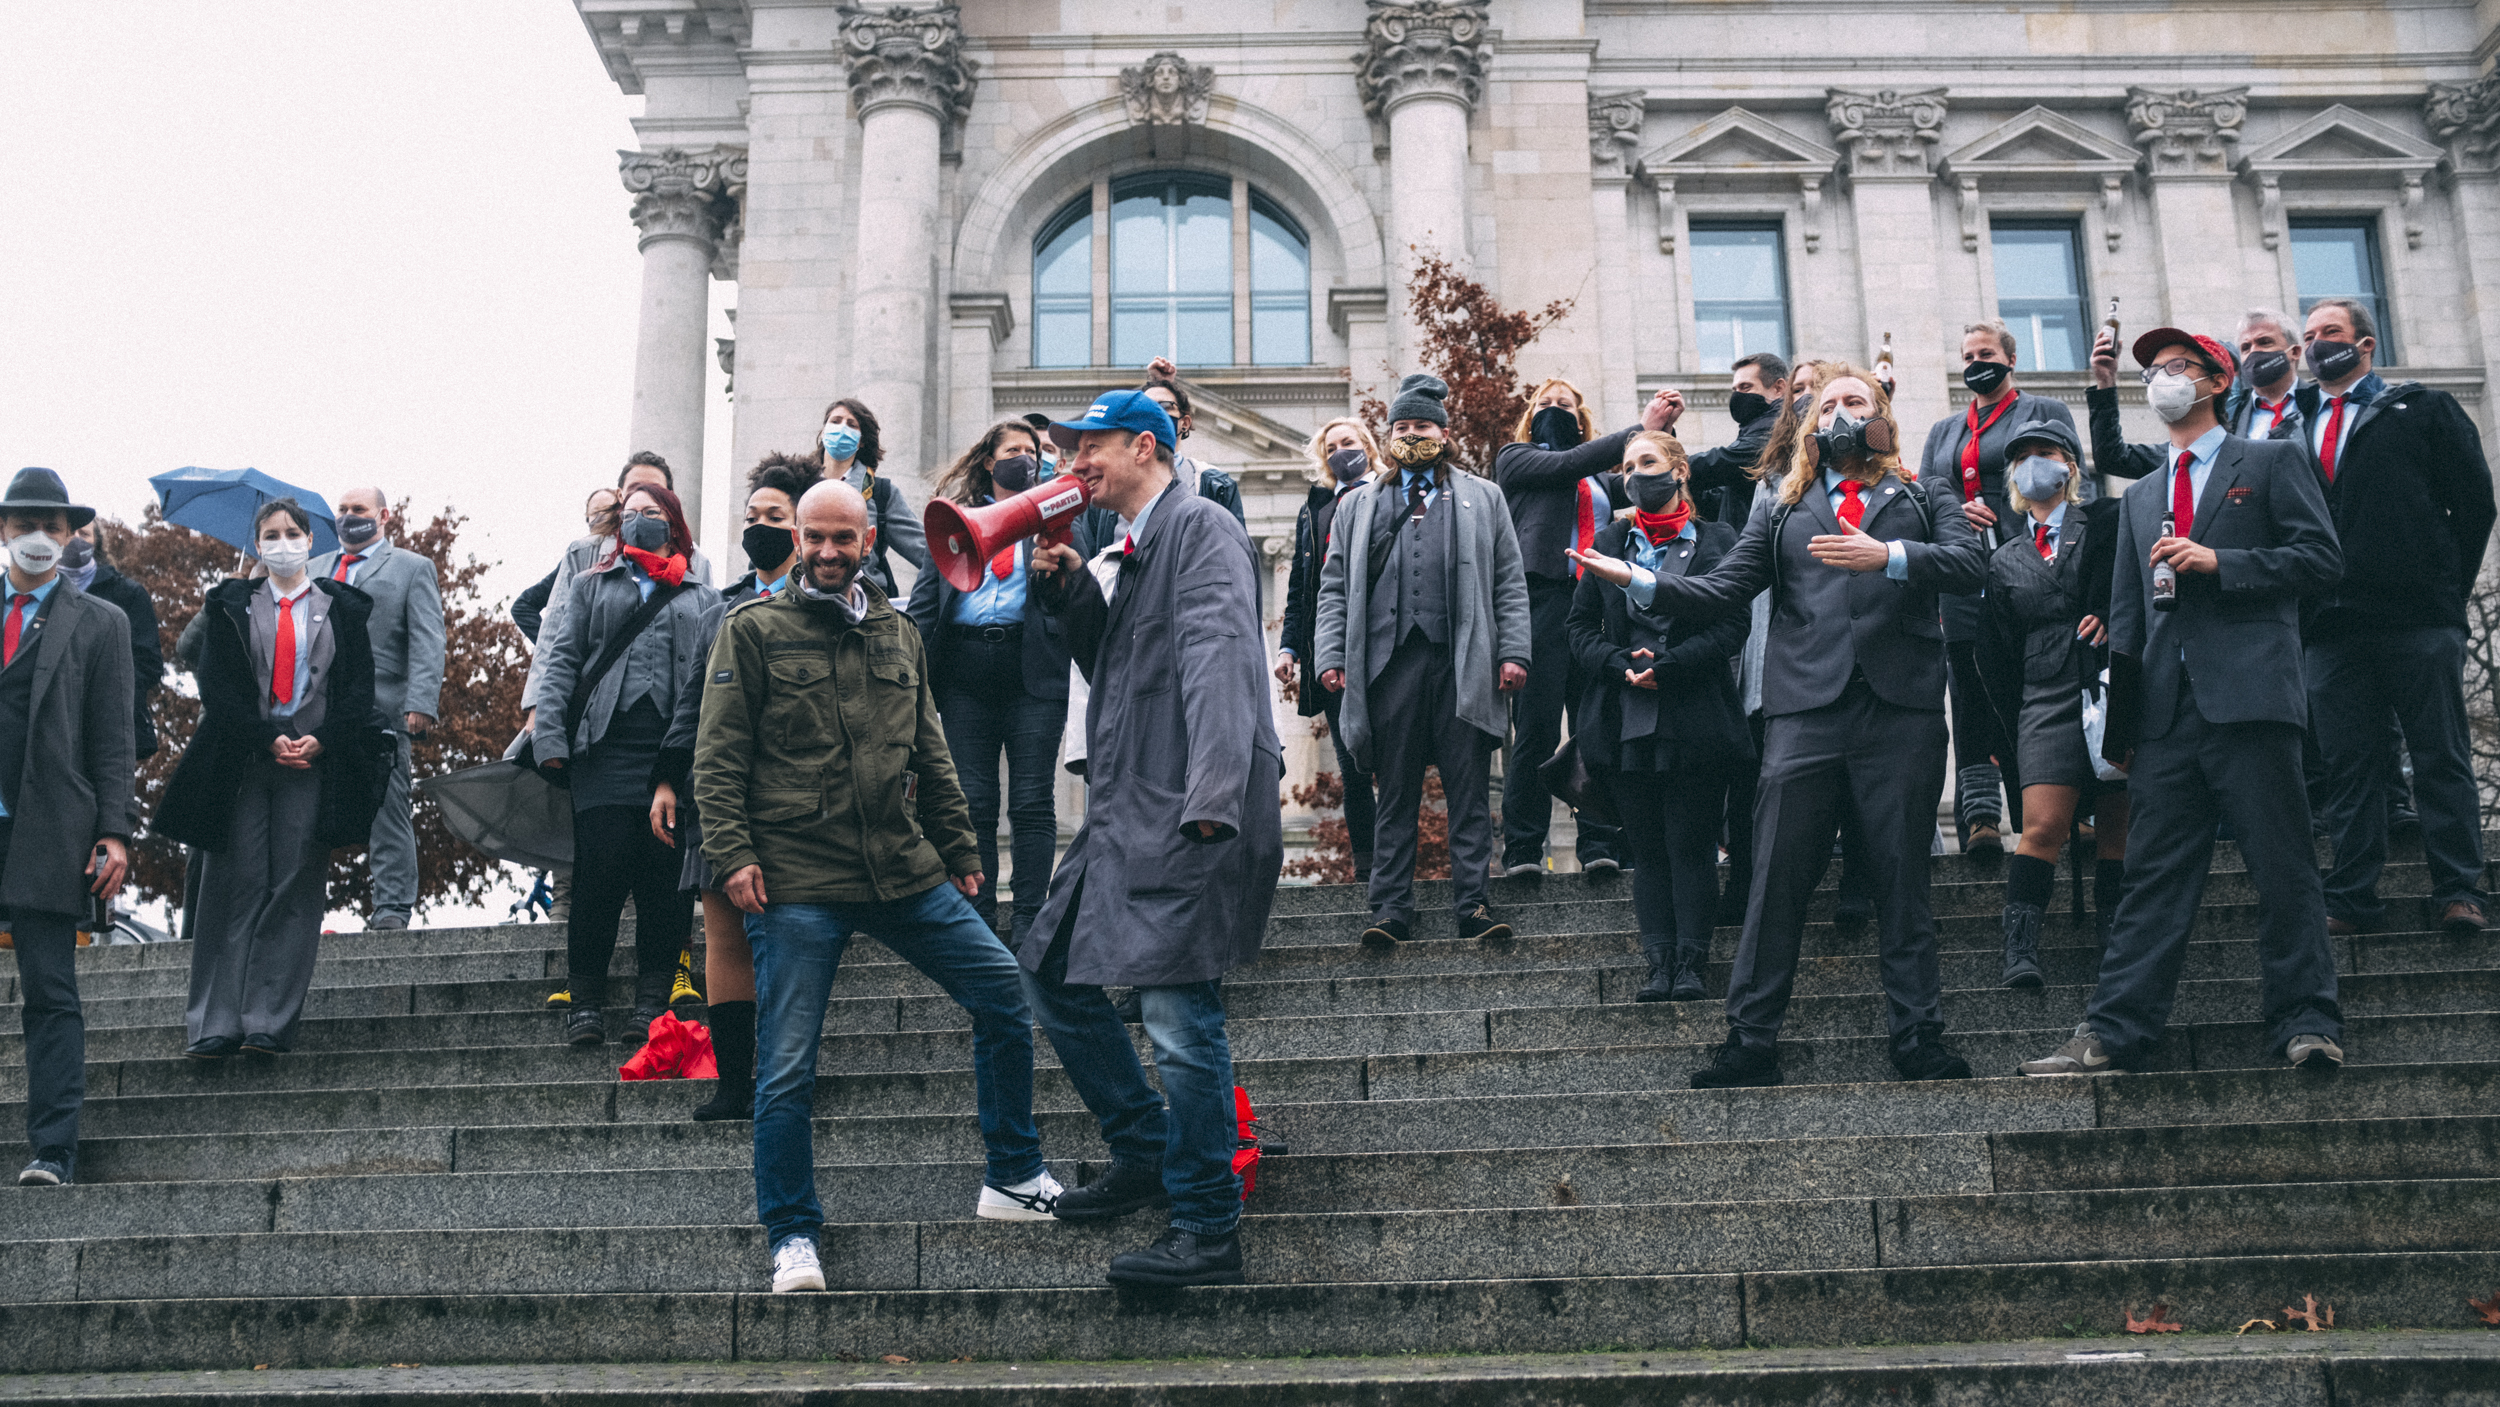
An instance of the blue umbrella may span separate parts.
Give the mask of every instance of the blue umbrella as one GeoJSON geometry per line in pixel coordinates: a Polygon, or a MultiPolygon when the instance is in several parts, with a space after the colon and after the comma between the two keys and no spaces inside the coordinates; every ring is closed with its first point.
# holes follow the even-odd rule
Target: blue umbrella
{"type": "Polygon", "coordinates": [[[251,550],[253,515],[262,503],[281,497],[293,497],[311,514],[313,551],[316,556],[338,550],[333,511],[320,495],[292,486],[254,469],[225,470],[187,467],[152,477],[149,481],[158,493],[164,520],[196,531],[247,552],[251,550]]]}

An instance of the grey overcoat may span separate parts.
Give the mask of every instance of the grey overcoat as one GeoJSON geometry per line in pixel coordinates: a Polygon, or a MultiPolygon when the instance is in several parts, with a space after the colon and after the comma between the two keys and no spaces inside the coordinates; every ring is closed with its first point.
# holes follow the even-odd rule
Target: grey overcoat
{"type": "Polygon", "coordinates": [[[1054,876],[1045,903],[1017,951],[1024,968],[1038,972],[1072,905],[1076,906],[1065,973],[1069,983],[1173,986],[1213,980],[1254,959],[1263,941],[1283,854],[1280,802],[1281,751],[1268,704],[1265,641],[1256,603],[1257,558],[1244,528],[1221,505],[1169,488],[1152,509],[1108,605],[1090,571],[1044,596],[1046,609],[1066,624],[1073,657],[1090,684],[1086,718],[1088,795],[1084,821],[1054,876]],[[1195,821],[1218,823],[1214,839],[1199,839],[1195,821]]]}
{"type": "Polygon", "coordinates": [[[132,672],[128,619],[119,608],[84,593],[65,580],[58,583],[44,621],[32,688],[27,745],[5,871],[0,873],[0,906],[56,914],[86,913],[91,882],[85,874],[95,842],[107,835],[127,841],[134,830],[132,672]]]}
{"type": "MultiPolygon", "coordinates": [[[[1447,476],[1447,489],[1459,508],[1451,580],[1451,653],[1457,676],[1458,717],[1497,741],[1508,737],[1508,702],[1498,689],[1501,662],[1530,662],[1532,625],[1524,568],[1513,519],[1502,491],[1491,481],[1455,470],[1447,476]]],[[[1339,720],[1349,752],[1366,767],[1373,764],[1367,686],[1389,661],[1369,659],[1370,586],[1366,568],[1375,520],[1375,501],[1382,493],[1397,494],[1396,475],[1385,475],[1353,490],[1339,503],[1323,570],[1317,613],[1317,671],[1341,669],[1345,675],[1339,720]]],[[[1569,655],[1567,639],[1547,643],[1558,656],[1569,655]]]]}
{"type": "MultiPolygon", "coordinates": [[[[369,630],[375,668],[375,704],[389,730],[402,732],[406,712],[437,718],[445,654],[443,611],[437,566],[433,560],[383,540],[374,543],[354,572],[353,584],[373,600],[369,630]]],[[[317,557],[311,569],[314,575],[329,579],[338,567],[339,553],[317,557]]]]}

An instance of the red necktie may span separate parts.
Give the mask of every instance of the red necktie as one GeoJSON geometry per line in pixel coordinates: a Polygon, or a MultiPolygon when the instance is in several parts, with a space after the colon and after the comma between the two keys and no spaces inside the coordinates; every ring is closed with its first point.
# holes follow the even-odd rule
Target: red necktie
{"type": "Polygon", "coordinates": [[[994,577],[1000,580],[1006,580],[1013,570],[1016,550],[1011,544],[993,557],[989,567],[994,577]]]}
{"type": "Polygon", "coordinates": [[[2007,412],[2018,397],[2019,393],[2008,393],[1991,411],[1984,425],[1980,420],[1980,406],[1975,402],[1970,406],[1967,415],[1968,439],[1961,455],[1960,465],[1965,501],[1976,502],[1981,498],[1982,483],[1980,473],[1980,439],[2007,412]]]}
{"type": "Polygon", "coordinates": [[[20,644],[24,620],[27,612],[36,599],[33,595],[21,593],[13,596],[6,620],[4,632],[0,632],[0,666],[12,662],[20,644]]]}
{"type": "Polygon", "coordinates": [[[343,554],[334,572],[333,581],[348,582],[351,568],[365,559],[361,555],[343,554]]]}
{"type": "Polygon", "coordinates": [[[279,704],[293,703],[296,645],[293,602],[296,598],[281,598],[278,602],[271,691],[272,698],[279,704]]]}
{"type": "Polygon", "coordinates": [[[2192,472],[2193,456],[2191,451],[2183,450],[2179,455],[2174,475],[2173,504],[2174,535],[2181,538],[2189,537],[2192,528],[2195,508],[2192,472]]]}
{"type": "Polygon", "coordinates": [[[1851,479],[1842,481],[1841,487],[1845,498],[1838,508],[1838,517],[1848,527],[1854,530],[1860,529],[1865,509],[1862,496],[1865,486],[1858,481],[1851,479]]]}
{"type": "Polygon", "coordinates": [[[2052,556],[2049,524],[2041,523],[2035,526],[2035,543],[2039,556],[2045,561],[2052,556]]]}
{"type": "Polygon", "coordinates": [[[2325,425],[2320,450],[2320,462],[2324,473],[2331,484],[2335,477],[2346,398],[2338,396],[2330,398],[2332,409],[2325,425]]]}
{"type": "Polygon", "coordinates": [[[1134,538],[1132,533],[1122,537],[1121,551],[1124,556],[1134,552],[1134,538]]]}
{"type": "Polygon", "coordinates": [[[2269,435],[2283,424],[2293,397],[2287,395],[2281,402],[2271,405],[2259,402],[2260,407],[2271,417],[2268,429],[2269,435]]]}

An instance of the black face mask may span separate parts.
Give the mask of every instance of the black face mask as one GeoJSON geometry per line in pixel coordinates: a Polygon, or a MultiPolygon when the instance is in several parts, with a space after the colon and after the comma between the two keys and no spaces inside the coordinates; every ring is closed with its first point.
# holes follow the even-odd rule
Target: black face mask
{"type": "Polygon", "coordinates": [[[648,552],[659,552],[665,548],[669,539],[669,525],[663,518],[636,514],[622,518],[621,539],[624,545],[648,552]]]}
{"type": "Polygon", "coordinates": [[[1035,456],[1019,454],[997,460],[992,465],[990,471],[994,489],[1001,495],[1010,495],[1022,492],[1038,481],[1040,465],[1035,456]]]}
{"type": "Polygon", "coordinates": [[[94,559],[92,545],[82,537],[74,535],[62,546],[59,563],[62,568],[73,572],[84,570],[94,559]]]}
{"type": "Polygon", "coordinates": [[[789,528],[763,522],[746,525],[741,540],[746,557],[760,570],[788,563],[795,550],[795,537],[789,528]]]}
{"type": "Polygon", "coordinates": [[[2012,367],[2002,363],[1982,361],[1974,361],[1965,364],[1962,375],[1965,386],[1978,396],[1989,396],[1994,394],[2011,374],[2012,367]]]}
{"type": "Polygon", "coordinates": [[[1759,394],[1751,392],[1731,392],[1728,407],[1731,418],[1740,425],[1749,424],[1767,412],[1771,406],[1769,399],[1759,394]]]}
{"type": "Polygon", "coordinates": [[[356,514],[343,514],[337,519],[336,526],[337,534],[341,542],[351,549],[358,549],[370,544],[378,534],[380,524],[374,517],[356,514]]]}
{"type": "Polygon", "coordinates": [[[2292,367],[2289,355],[2282,351],[2260,351],[2249,354],[2242,368],[2242,381],[2252,389],[2273,384],[2291,373],[2292,367]]]}
{"type": "Polygon", "coordinates": [[[1684,484],[1670,473],[1642,473],[1625,475],[1625,482],[1634,506],[1641,512],[1653,515],[1667,512],[1681,496],[1684,490],[1684,484]]]}
{"type": "Polygon", "coordinates": [[[2353,374],[2359,365],[2360,354],[2356,344],[2319,337],[2308,345],[2307,356],[2312,371],[2321,382],[2339,381],[2353,374]]]}
{"type": "Polygon", "coordinates": [[[1558,450],[1575,447],[1582,442],[1581,428],[1577,412],[1564,407],[1550,406],[1536,411],[1531,423],[1531,437],[1534,442],[1549,449],[1558,450]]]}
{"type": "Polygon", "coordinates": [[[1348,483],[1354,481],[1368,471],[1370,464],[1368,454],[1360,448],[1350,448],[1337,451],[1329,455],[1326,462],[1331,473],[1339,483],[1348,483]]]}

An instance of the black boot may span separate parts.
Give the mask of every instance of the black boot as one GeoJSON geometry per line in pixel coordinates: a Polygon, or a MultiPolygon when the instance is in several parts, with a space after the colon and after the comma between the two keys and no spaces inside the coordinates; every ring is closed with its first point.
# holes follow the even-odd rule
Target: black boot
{"type": "Polygon", "coordinates": [[[1641,939],[1642,953],[1648,965],[1646,980],[1634,997],[1634,1002],[1643,1003],[1672,1000],[1675,967],[1672,955],[1672,939],[1645,935],[1641,939]]]}
{"type": "Polygon", "coordinates": [[[1678,941],[1671,981],[1670,1001],[1691,1001],[1705,999],[1704,973],[1708,949],[1707,939],[1678,941]]]}
{"type": "Polygon", "coordinates": [[[1054,1214],[1057,1220],[1072,1221],[1110,1220],[1153,1205],[1168,1203],[1160,1161],[1128,1161],[1115,1157],[1107,1170],[1084,1186],[1064,1192],[1056,1203],[1054,1214]]]}
{"type": "Polygon", "coordinates": [[[1911,1033],[1912,1044],[1905,1050],[1897,1048],[1892,1057],[1896,1070],[1903,1081],[1921,1081],[1971,1078],[1971,1070],[1966,1060],[1942,1042],[1942,1023],[1919,1024],[1911,1033]]]}
{"type": "Polygon", "coordinates": [[[1740,1045],[1732,1032],[1727,1040],[1716,1052],[1711,1065],[1690,1075],[1690,1086],[1696,1089],[1779,1086],[1784,1081],[1774,1050],[1752,1051],[1740,1045]]]}
{"type": "Polygon", "coordinates": [[[2001,986],[2010,989],[2038,989],[2045,985],[2038,961],[2038,948],[2045,918],[2043,907],[2032,903],[2009,902],[2003,911],[2002,920],[2003,962],[2001,986]]]}
{"type": "Polygon", "coordinates": [[[1216,1236],[1202,1236],[1171,1226],[1147,1249],[1121,1254],[1112,1260],[1107,1277],[1113,1284],[1161,1287],[1181,1287],[1205,1285],[1235,1285],[1244,1283],[1237,1232],[1216,1236]]]}
{"type": "Polygon", "coordinates": [[[673,967],[665,967],[654,973],[638,973],[635,979],[635,997],[632,1015],[632,1028],[638,1035],[647,1034],[650,1024],[669,1010],[668,998],[674,978],[673,967]]]}
{"type": "Polygon", "coordinates": [[[720,1076],[712,1098],[692,1111],[694,1121],[747,1121],[753,1116],[757,1004],[749,1000],[716,1003],[709,1008],[711,1037],[720,1076]]]}

